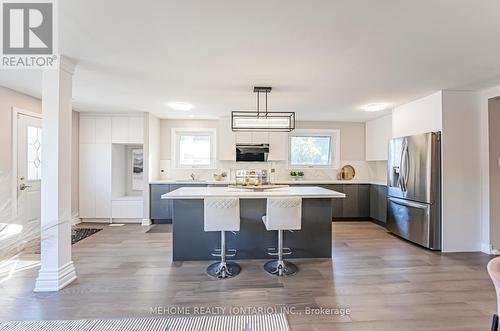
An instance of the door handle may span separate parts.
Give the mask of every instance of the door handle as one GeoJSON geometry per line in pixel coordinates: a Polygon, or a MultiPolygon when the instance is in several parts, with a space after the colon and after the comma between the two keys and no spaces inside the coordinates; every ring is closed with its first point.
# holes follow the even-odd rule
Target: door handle
{"type": "Polygon", "coordinates": [[[19,187],[20,188],[18,189],[22,191],[27,189],[28,188],[32,187],[31,185],[27,185],[23,183],[21,183],[19,187]]]}
{"type": "Polygon", "coordinates": [[[420,209],[424,209],[426,212],[427,214],[429,211],[430,205],[413,201],[403,199],[392,197],[388,197],[387,200],[402,206],[416,208],[420,209]]]}
{"type": "Polygon", "coordinates": [[[410,161],[409,150],[408,145],[406,145],[405,152],[405,173],[404,177],[405,185],[405,191],[407,190],[410,172],[410,161]]]}

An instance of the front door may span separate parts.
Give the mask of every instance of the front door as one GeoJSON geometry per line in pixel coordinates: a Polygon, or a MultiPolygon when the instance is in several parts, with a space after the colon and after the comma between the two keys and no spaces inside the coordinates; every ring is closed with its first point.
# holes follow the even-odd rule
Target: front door
{"type": "Polygon", "coordinates": [[[40,118],[18,113],[17,126],[17,207],[18,223],[23,224],[23,232],[27,235],[24,237],[28,240],[39,238],[41,210],[41,172],[42,162],[41,158],[42,138],[42,131],[41,126],[42,122],[40,118]]]}

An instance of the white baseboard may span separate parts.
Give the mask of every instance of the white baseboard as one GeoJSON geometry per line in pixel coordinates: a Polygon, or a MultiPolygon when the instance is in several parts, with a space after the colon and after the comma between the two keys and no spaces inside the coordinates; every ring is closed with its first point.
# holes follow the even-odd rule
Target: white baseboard
{"type": "Polygon", "coordinates": [[[142,219],[129,219],[113,218],[112,222],[111,223],[109,218],[104,219],[90,218],[84,218],[83,217],[82,222],[89,223],[103,223],[107,224],[116,223],[138,224],[142,224],[142,219]]]}
{"type": "Polygon", "coordinates": [[[492,254],[491,253],[492,248],[490,244],[481,244],[481,252],[488,254],[492,254]]]}
{"type": "Polygon", "coordinates": [[[490,244],[481,244],[481,252],[491,255],[500,255],[500,250],[499,250],[495,248],[490,244]]]}
{"type": "Polygon", "coordinates": [[[72,225],[75,225],[81,223],[81,219],[79,217],[78,213],[74,214],[72,216],[72,225]]]}
{"type": "Polygon", "coordinates": [[[143,219],[141,223],[142,226],[150,226],[152,223],[153,222],[149,219],[143,219]]]}
{"type": "Polygon", "coordinates": [[[58,291],[68,285],[76,279],[77,279],[76,272],[74,265],[72,261],[71,261],[57,269],[45,269],[47,270],[40,269],[36,282],[34,292],[51,292],[58,291]]]}

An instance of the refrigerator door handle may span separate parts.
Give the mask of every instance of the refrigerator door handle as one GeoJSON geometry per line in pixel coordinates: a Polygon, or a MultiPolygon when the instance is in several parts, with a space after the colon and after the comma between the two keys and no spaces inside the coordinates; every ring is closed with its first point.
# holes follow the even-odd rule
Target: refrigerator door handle
{"type": "Polygon", "coordinates": [[[408,145],[406,145],[404,155],[405,153],[405,162],[404,177],[404,181],[405,191],[407,190],[408,186],[409,175],[410,169],[409,150],[408,145]]]}
{"type": "Polygon", "coordinates": [[[403,165],[404,155],[404,151],[405,147],[402,148],[400,154],[399,171],[398,169],[399,175],[397,183],[400,189],[404,192],[405,192],[404,179],[404,169],[403,165]]]}
{"type": "Polygon", "coordinates": [[[427,214],[429,211],[430,205],[413,201],[402,199],[397,198],[393,197],[388,197],[388,200],[400,205],[407,207],[409,207],[421,209],[425,209],[427,214]]]}

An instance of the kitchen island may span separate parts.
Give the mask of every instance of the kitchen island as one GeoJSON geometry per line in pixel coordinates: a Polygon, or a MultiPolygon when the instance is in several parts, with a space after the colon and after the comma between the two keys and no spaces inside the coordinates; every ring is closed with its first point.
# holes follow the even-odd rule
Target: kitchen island
{"type": "Polygon", "coordinates": [[[315,186],[301,186],[272,189],[261,191],[223,187],[182,187],[161,196],[163,200],[173,199],[173,261],[202,260],[213,260],[212,252],[220,246],[220,232],[204,232],[204,198],[221,198],[236,197],[240,199],[240,216],[241,220],[240,231],[233,234],[227,233],[227,247],[236,249],[238,253],[235,259],[268,259],[267,249],[276,246],[277,231],[267,231],[262,220],[266,212],[266,198],[271,197],[302,197],[302,230],[284,233],[285,247],[291,248],[292,254],[286,258],[324,258],[331,257],[332,237],[331,229],[332,215],[332,199],[344,198],[345,194],[315,186]]]}

